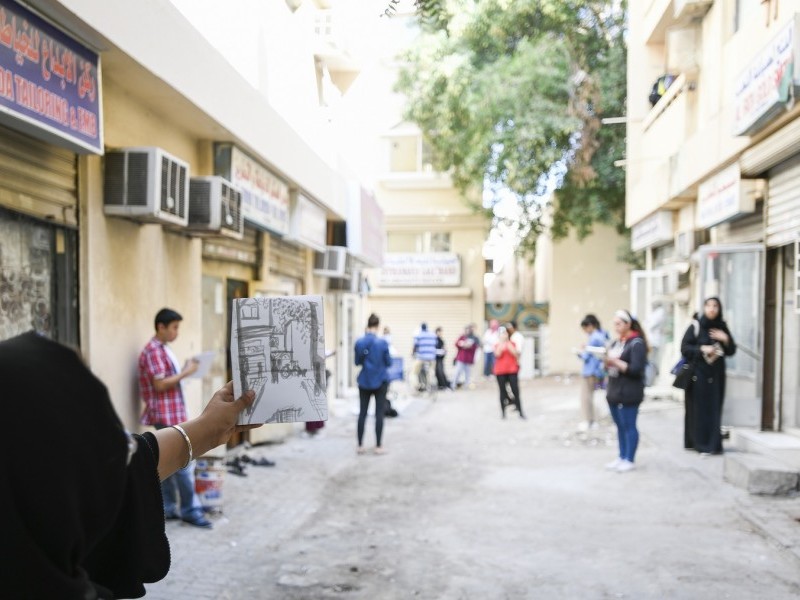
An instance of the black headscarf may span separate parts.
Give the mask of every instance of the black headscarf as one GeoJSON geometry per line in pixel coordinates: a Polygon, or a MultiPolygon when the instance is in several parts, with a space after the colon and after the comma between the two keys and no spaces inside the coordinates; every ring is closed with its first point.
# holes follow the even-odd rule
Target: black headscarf
{"type": "Polygon", "coordinates": [[[701,328],[708,330],[711,329],[727,329],[723,317],[723,309],[721,301],[718,297],[710,297],[705,300],[704,305],[710,301],[715,301],[718,305],[719,309],[717,317],[713,320],[708,318],[703,310],[700,316],[699,321],[701,328]]]}
{"type": "Polygon", "coordinates": [[[110,401],[105,386],[93,376],[76,352],[31,332],[0,343],[0,407],[4,425],[0,443],[4,464],[0,471],[0,548],[0,564],[4,573],[0,578],[0,590],[14,598],[54,598],[91,600],[96,598],[139,597],[145,593],[142,583],[164,578],[169,567],[169,550],[164,532],[163,511],[157,473],[158,448],[154,436],[138,437],[139,448],[128,466],[128,439],[110,401]]]}

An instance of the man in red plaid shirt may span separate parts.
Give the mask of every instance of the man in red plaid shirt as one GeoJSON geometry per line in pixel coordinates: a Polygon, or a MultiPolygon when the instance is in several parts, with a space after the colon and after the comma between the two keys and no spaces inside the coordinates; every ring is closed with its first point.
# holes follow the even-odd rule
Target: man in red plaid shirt
{"type": "MultiPolygon", "coordinates": [[[[147,344],[139,357],[138,372],[140,391],[146,407],[140,422],[160,429],[181,423],[188,420],[182,388],[182,380],[196,371],[199,364],[194,359],[187,361],[181,369],[175,355],[167,344],[176,340],[182,316],[174,310],[164,308],[158,312],[155,318],[155,335],[147,344]]],[[[189,524],[204,528],[211,528],[213,524],[204,517],[199,500],[196,495],[194,481],[194,461],[165,480],[161,484],[166,519],[180,519],[189,524]],[[177,507],[176,491],[180,497],[180,514],[177,507]]]]}

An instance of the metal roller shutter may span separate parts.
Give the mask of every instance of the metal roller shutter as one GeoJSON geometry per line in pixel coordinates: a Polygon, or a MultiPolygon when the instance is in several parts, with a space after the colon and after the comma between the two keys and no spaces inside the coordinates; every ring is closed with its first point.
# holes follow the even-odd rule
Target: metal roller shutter
{"type": "Polygon", "coordinates": [[[774,168],[769,174],[769,182],[768,195],[765,206],[766,246],[780,246],[795,241],[800,230],[800,156],[796,156],[790,160],[774,168]]]}
{"type": "Polygon", "coordinates": [[[269,235],[269,268],[271,273],[283,275],[304,280],[306,265],[306,254],[305,249],[284,241],[276,236],[269,235]]]}
{"type": "Polygon", "coordinates": [[[208,238],[203,241],[203,257],[209,259],[213,259],[240,263],[255,267],[258,263],[259,259],[259,246],[258,241],[260,232],[253,228],[245,225],[243,239],[239,240],[221,237],[217,238],[208,238]]]}
{"type": "MultiPolygon", "coordinates": [[[[375,312],[381,318],[381,330],[385,325],[390,328],[393,344],[399,354],[407,364],[411,354],[413,337],[422,322],[426,322],[431,332],[441,325],[447,351],[445,364],[448,372],[452,366],[452,360],[455,355],[455,341],[463,332],[465,326],[470,323],[472,306],[470,299],[465,297],[457,298],[449,297],[445,298],[427,297],[423,298],[403,297],[390,297],[372,298],[368,300],[368,313],[375,312]]],[[[482,323],[476,323],[476,336],[482,337],[482,323]]],[[[481,365],[482,358],[478,356],[478,360],[481,365]]]]}
{"type": "Polygon", "coordinates": [[[75,227],[78,223],[77,179],[77,155],[70,151],[32,138],[8,128],[0,126],[0,204],[13,210],[52,222],[75,227]]]}

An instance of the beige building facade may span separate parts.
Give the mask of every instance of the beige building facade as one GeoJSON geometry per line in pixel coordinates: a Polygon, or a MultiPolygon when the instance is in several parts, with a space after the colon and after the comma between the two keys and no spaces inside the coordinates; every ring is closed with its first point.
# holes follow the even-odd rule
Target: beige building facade
{"type": "MultiPolygon", "coordinates": [[[[339,318],[349,291],[330,283],[335,279],[348,280],[356,268],[380,264],[381,245],[362,241],[383,238],[382,218],[370,219],[360,228],[356,247],[334,232],[345,230],[347,220],[366,211],[360,190],[347,186],[331,156],[322,156],[201,34],[175,6],[154,0],[141,3],[39,0],[26,5],[3,0],[4,13],[25,20],[45,38],[54,40],[86,65],[86,80],[66,76],[62,91],[52,91],[23,69],[46,59],[32,50],[19,61],[11,50],[0,56],[9,107],[0,123],[0,165],[8,175],[0,183],[0,267],[14,285],[4,290],[4,300],[11,309],[0,317],[2,339],[35,328],[80,349],[94,373],[107,385],[113,402],[126,427],[135,430],[142,407],[136,382],[137,356],[154,331],[153,316],[164,305],[178,310],[184,318],[174,350],[181,360],[212,349],[217,354],[208,378],[186,381],[185,391],[191,414],[201,410],[204,400],[230,377],[227,353],[232,298],[268,294],[323,294],[325,299],[326,341],[332,351],[339,345],[339,318]],[[212,177],[217,190],[235,189],[241,196],[212,197],[204,207],[217,215],[216,225],[188,226],[196,177],[212,177]],[[83,111],[90,137],[54,127],[55,105],[81,107],[89,90],[96,94],[96,102],[83,111]],[[126,182],[138,181],[159,200],[141,198],[120,209],[113,181],[124,175],[126,182]],[[330,246],[339,244],[348,255],[347,266],[333,274],[318,268],[330,246]],[[31,100],[23,107],[22,84],[15,74],[33,83],[31,100]],[[154,166],[144,174],[132,170],[146,155],[154,166]],[[36,108],[38,117],[21,109],[36,108]]],[[[287,4],[272,5],[270,27],[299,30],[302,49],[312,34],[287,4]]],[[[259,429],[259,442],[287,434],[286,425],[259,429]]],[[[315,56],[308,54],[308,80],[316,90],[315,56]]]]}
{"type": "Polygon", "coordinates": [[[619,249],[624,239],[611,226],[595,225],[592,234],[579,241],[573,231],[565,239],[543,245],[551,248],[542,248],[541,264],[536,267],[543,270],[540,288],[537,292],[538,302],[546,302],[548,306],[548,319],[542,335],[542,369],[547,374],[580,373],[582,366],[574,351],[586,343],[586,337],[579,324],[587,314],[595,314],[604,329],[613,337],[611,322],[614,311],[628,306],[630,297],[629,282],[630,266],[618,260],[619,249]]]}
{"type": "Polygon", "coordinates": [[[796,373],[800,361],[798,307],[798,244],[800,229],[800,112],[794,101],[800,79],[798,49],[800,2],[789,0],[655,0],[630,4],[628,91],[627,215],[635,249],[647,251],[648,270],[632,278],[632,295],[646,314],[660,304],[666,315],[664,345],[669,361],[678,359],[680,340],[692,314],[700,308],[705,297],[720,296],[726,318],[738,345],[738,353],[729,363],[723,425],[788,432],[800,426],[800,382],[796,373]],[[660,79],[665,85],[648,101],[648,95],[660,79]]]}

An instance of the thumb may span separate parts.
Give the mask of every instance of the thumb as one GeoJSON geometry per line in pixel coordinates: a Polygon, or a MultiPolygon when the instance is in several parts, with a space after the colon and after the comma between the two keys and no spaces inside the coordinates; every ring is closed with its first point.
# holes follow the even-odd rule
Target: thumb
{"type": "Polygon", "coordinates": [[[238,410],[242,410],[249,407],[254,403],[255,397],[255,392],[252,390],[247,390],[243,392],[241,397],[235,400],[233,404],[236,405],[238,410]]]}

